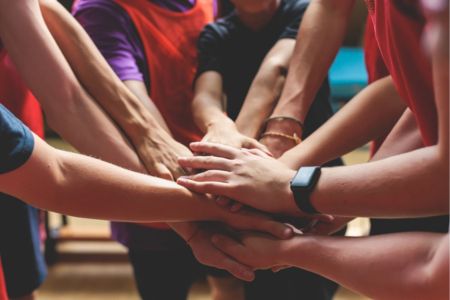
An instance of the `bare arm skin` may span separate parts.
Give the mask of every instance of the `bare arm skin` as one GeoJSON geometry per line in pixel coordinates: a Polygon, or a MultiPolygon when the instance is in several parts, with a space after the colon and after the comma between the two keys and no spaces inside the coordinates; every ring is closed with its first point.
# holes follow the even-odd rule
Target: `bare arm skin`
{"type": "Polygon", "coordinates": [[[294,52],[286,81],[285,87],[283,91],[279,102],[274,110],[273,115],[292,116],[304,122],[310,106],[319,88],[326,76],[329,68],[341,44],[347,28],[349,18],[354,4],[354,0],[331,1],[325,0],[313,0],[310,4],[304,15],[303,19],[301,23],[294,52]]]}
{"type": "Polygon", "coordinates": [[[214,142],[229,145],[238,148],[258,148],[266,151],[264,146],[260,144],[254,139],[244,135],[239,132],[233,120],[226,115],[226,109],[224,106],[224,101],[222,76],[218,72],[212,71],[208,71],[201,74],[195,82],[195,93],[192,105],[192,109],[195,122],[205,134],[203,141],[214,142]]]}
{"type": "Polygon", "coordinates": [[[25,201],[37,207],[66,214],[94,218],[130,221],[171,221],[216,220],[231,223],[238,227],[242,226],[247,227],[252,223],[256,226],[269,228],[280,236],[287,228],[269,220],[264,226],[264,218],[248,213],[248,216],[229,213],[218,207],[204,196],[194,194],[173,182],[130,171],[90,157],[54,149],[35,136],[35,147],[30,158],[24,165],[13,171],[0,175],[0,190],[25,201]]]}
{"type": "Polygon", "coordinates": [[[228,255],[252,267],[264,269],[282,265],[289,265],[305,269],[320,274],[368,297],[375,299],[448,299],[449,295],[448,285],[449,279],[449,239],[448,234],[422,233],[402,233],[358,238],[300,236],[288,241],[278,241],[268,237],[256,234],[247,234],[242,237],[240,243],[223,236],[213,236],[213,243],[228,255]]]}
{"type": "MultiPolygon", "coordinates": [[[[78,82],[75,76],[44,23],[36,0],[24,0],[11,2],[6,0],[0,0],[0,35],[4,43],[22,75],[33,92],[39,99],[47,115],[47,119],[50,123],[62,136],[83,153],[93,155],[131,170],[142,172],[146,171],[132,148],[111,121],[78,82]]],[[[205,240],[190,245],[197,256],[203,263],[226,269],[235,275],[239,277],[244,266],[230,260],[223,259],[219,252],[213,248],[209,240],[205,240]]],[[[195,224],[175,223],[171,224],[184,239],[189,239],[194,233],[199,232],[195,224]]],[[[120,87],[103,93],[107,97],[125,94],[132,95],[121,83],[110,87],[120,87]]],[[[95,65],[95,59],[89,58],[90,66],[95,65]]],[[[106,76],[105,81],[113,71],[107,71],[106,76]]],[[[93,80],[93,82],[101,82],[101,80],[93,80]]],[[[128,111],[134,109],[127,106],[128,111]]],[[[115,113],[120,114],[120,108],[115,113]]],[[[164,138],[165,142],[171,139],[164,138]]],[[[138,101],[128,103],[140,103],[138,101]]]]}
{"type": "Polygon", "coordinates": [[[96,155],[103,159],[114,162],[124,167],[144,170],[128,142],[118,129],[79,83],[63,55],[47,29],[41,16],[37,2],[26,0],[10,2],[3,0],[0,3],[0,35],[8,52],[27,84],[42,105],[51,126],[81,152],[96,155]],[[97,152],[101,149],[101,155],[97,152]]]}
{"type": "MultiPolygon", "coordinates": [[[[258,139],[261,132],[261,127],[265,119],[270,116],[281,94],[285,82],[289,64],[296,44],[295,40],[289,39],[280,39],[269,52],[262,63],[260,68],[251,85],[249,91],[242,108],[236,120],[236,126],[241,133],[253,138],[258,139]]],[[[301,136],[301,132],[298,134],[301,136]]]]}
{"type": "MultiPolygon", "coordinates": [[[[320,213],[343,216],[392,217],[416,217],[448,214],[449,207],[449,145],[448,130],[449,115],[448,30],[448,15],[446,10],[441,17],[445,19],[434,33],[431,45],[434,85],[436,106],[438,114],[438,144],[368,163],[345,167],[323,168],[321,176],[316,187],[311,195],[310,202],[320,213]]],[[[289,179],[294,176],[293,171],[280,165],[278,161],[256,152],[242,151],[219,145],[197,143],[192,145],[193,150],[223,157],[219,159],[208,157],[179,160],[183,165],[193,167],[198,164],[204,169],[217,169],[179,180],[179,183],[197,191],[224,195],[248,205],[268,211],[301,214],[295,204],[289,186],[289,179]],[[278,170],[271,173],[266,170],[278,170]]]]}
{"type": "Polygon", "coordinates": [[[298,169],[301,165],[322,164],[341,156],[361,146],[374,139],[387,135],[405,110],[406,105],[397,92],[390,76],[388,76],[373,83],[358,94],[346,105],[329,120],[299,145],[285,153],[280,159],[284,163],[293,169],[298,169]]]}
{"type": "MultiPolygon", "coordinates": [[[[313,0],[310,4],[303,17],[297,37],[297,41],[285,84],[280,99],[272,112],[271,116],[286,116],[295,118],[304,123],[306,117],[318,91],[327,74],[329,68],[341,44],[347,28],[350,14],[354,4],[354,0],[331,1],[325,0],[313,0]]],[[[287,138],[274,136],[266,136],[262,142],[278,157],[296,145],[287,138]]],[[[271,122],[265,132],[280,132],[285,134],[292,135],[292,127],[297,128],[294,122],[285,121],[281,122],[271,122]]],[[[296,131],[297,136],[302,136],[300,128],[300,135],[296,131]]]]}
{"type": "Polygon", "coordinates": [[[145,86],[143,90],[133,82],[127,82],[128,89],[115,74],[87,34],[74,18],[55,0],[39,0],[45,20],[50,30],[78,78],[86,89],[119,126],[130,140],[137,152],[147,171],[154,175],[170,179],[179,176],[181,171],[176,161],[178,157],[189,153],[185,147],[171,138],[167,127],[159,112],[149,99],[145,86]]]}

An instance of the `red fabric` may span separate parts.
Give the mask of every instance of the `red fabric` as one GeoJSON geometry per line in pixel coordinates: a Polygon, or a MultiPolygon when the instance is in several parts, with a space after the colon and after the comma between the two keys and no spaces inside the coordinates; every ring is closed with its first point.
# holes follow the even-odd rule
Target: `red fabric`
{"type": "Polygon", "coordinates": [[[23,122],[35,133],[40,137],[44,136],[43,118],[40,106],[39,104],[27,87],[26,87],[7,54],[5,50],[0,50],[0,102],[14,114],[18,118],[23,122]]]}
{"type": "MultiPolygon", "coordinates": [[[[173,135],[176,140],[186,145],[193,141],[199,141],[202,135],[193,120],[191,109],[191,102],[193,98],[193,91],[192,86],[197,66],[197,51],[196,44],[203,27],[214,20],[213,0],[198,0],[192,9],[183,13],[170,11],[160,7],[146,0],[115,0],[130,16],[137,30],[144,47],[145,54],[147,58],[150,81],[149,93],[152,100],[160,111],[173,135]]],[[[146,226],[161,228],[167,228],[167,225],[157,224],[151,224],[146,226]]]]}
{"type": "MultiPolygon", "coordinates": [[[[375,38],[373,25],[369,17],[366,23],[364,42],[365,63],[368,75],[368,82],[369,84],[377,80],[389,75],[389,71],[387,69],[382,56],[379,50],[377,42],[375,38]]],[[[378,139],[371,142],[370,149],[370,158],[374,155],[384,141],[386,137],[382,137],[378,139]]]]}
{"type": "Polygon", "coordinates": [[[192,86],[197,66],[197,55],[196,44],[203,27],[208,23],[213,21],[213,5],[212,0],[198,0],[193,8],[185,13],[173,12],[162,8],[146,0],[115,0],[128,13],[136,27],[143,45],[148,62],[148,68],[151,80],[149,89],[151,98],[163,116],[175,139],[185,144],[201,139],[202,135],[193,120],[191,110],[191,103],[193,96],[192,86]]]}
{"type": "Polygon", "coordinates": [[[3,272],[1,260],[1,256],[0,258],[0,300],[7,300],[8,298],[6,290],[6,286],[5,284],[3,272]]]}
{"type": "Polygon", "coordinates": [[[381,54],[386,65],[401,96],[415,115],[425,145],[434,145],[437,141],[437,115],[433,90],[431,66],[422,49],[421,38],[425,23],[419,8],[418,1],[392,0],[366,0],[369,8],[370,17],[373,24],[374,32],[381,54]]]}

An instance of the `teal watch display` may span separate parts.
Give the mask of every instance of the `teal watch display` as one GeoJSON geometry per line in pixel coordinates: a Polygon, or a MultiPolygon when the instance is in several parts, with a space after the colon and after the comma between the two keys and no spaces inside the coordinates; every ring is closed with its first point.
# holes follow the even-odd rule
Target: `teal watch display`
{"type": "Polygon", "coordinates": [[[301,167],[291,181],[290,186],[292,192],[294,196],[295,201],[299,209],[303,212],[310,214],[317,214],[319,213],[312,205],[310,201],[310,195],[318,181],[321,173],[321,168],[317,166],[309,166],[307,167],[301,167]]]}

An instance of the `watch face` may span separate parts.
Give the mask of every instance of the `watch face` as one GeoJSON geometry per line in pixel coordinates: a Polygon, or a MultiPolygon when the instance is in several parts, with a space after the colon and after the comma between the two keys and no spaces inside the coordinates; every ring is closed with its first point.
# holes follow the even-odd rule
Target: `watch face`
{"type": "Polygon", "coordinates": [[[302,167],[294,178],[291,185],[297,188],[306,188],[310,187],[314,180],[313,180],[315,176],[314,176],[320,169],[316,167],[302,167]]]}

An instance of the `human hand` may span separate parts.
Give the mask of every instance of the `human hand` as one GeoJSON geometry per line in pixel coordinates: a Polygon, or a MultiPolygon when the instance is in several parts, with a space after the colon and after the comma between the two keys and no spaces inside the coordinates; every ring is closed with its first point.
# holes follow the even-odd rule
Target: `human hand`
{"type": "Polygon", "coordinates": [[[199,262],[205,265],[226,270],[239,279],[247,281],[253,281],[255,276],[253,270],[244,264],[240,263],[224,254],[224,253],[215,247],[212,242],[212,237],[215,232],[211,228],[199,227],[192,237],[187,241],[192,250],[194,255],[199,262]]]}
{"type": "Polygon", "coordinates": [[[214,234],[212,238],[212,244],[229,257],[255,270],[260,269],[269,269],[284,268],[289,264],[283,260],[283,253],[288,246],[289,248],[290,240],[279,240],[267,235],[259,233],[242,233],[239,237],[239,241],[222,234],[214,234]]]}
{"type": "Polygon", "coordinates": [[[270,216],[247,209],[243,209],[238,213],[232,213],[224,211],[223,217],[219,221],[223,222],[232,228],[241,231],[252,231],[264,233],[268,234],[276,238],[281,239],[288,239],[292,237],[294,233],[294,231],[292,227],[283,223],[273,220],[270,216]]]}
{"type": "Polygon", "coordinates": [[[226,124],[214,125],[209,127],[207,132],[201,142],[206,142],[222,144],[230,146],[236,148],[259,149],[269,154],[269,152],[267,148],[256,140],[242,134],[237,130],[236,125],[231,121],[230,124],[226,124]]]}
{"type": "Polygon", "coordinates": [[[236,149],[229,146],[209,143],[192,143],[191,148],[194,152],[205,153],[212,156],[204,156],[180,158],[179,162],[182,167],[197,169],[207,169],[207,171],[194,175],[179,178],[177,183],[199,193],[224,196],[265,212],[304,216],[296,205],[290,187],[290,181],[294,176],[296,172],[259,150],[236,149]]]}
{"type": "Polygon", "coordinates": [[[192,156],[191,151],[185,146],[174,140],[169,134],[162,130],[155,130],[149,135],[144,137],[139,144],[135,145],[139,157],[147,170],[151,175],[170,180],[174,180],[183,175],[186,175],[184,169],[179,165],[178,160],[181,157],[187,157],[192,156]]]}

